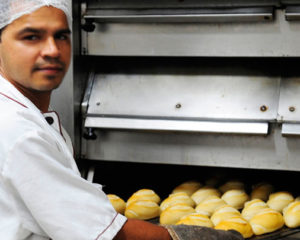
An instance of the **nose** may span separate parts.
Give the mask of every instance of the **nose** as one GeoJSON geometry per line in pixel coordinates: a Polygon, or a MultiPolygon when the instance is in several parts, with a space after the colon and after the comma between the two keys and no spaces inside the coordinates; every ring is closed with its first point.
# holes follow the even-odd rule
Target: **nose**
{"type": "Polygon", "coordinates": [[[54,38],[52,37],[50,37],[46,39],[43,45],[41,53],[42,57],[47,57],[56,58],[60,56],[60,51],[54,38]]]}

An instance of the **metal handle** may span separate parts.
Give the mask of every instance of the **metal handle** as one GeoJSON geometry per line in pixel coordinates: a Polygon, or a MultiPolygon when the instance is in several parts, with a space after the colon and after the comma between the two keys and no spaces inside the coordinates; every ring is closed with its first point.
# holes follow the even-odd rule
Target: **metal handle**
{"type": "Polygon", "coordinates": [[[85,127],[88,128],[115,129],[137,130],[164,131],[196,132],[209,133],[217,133],[240,134],[268,135],[268,122],[232,122],[202,121],[178,120],[150,119],[143,119],[121,118],[103,117],[99,117],[87,116],[85,123],[85,127]]]}
{"type": "Polygon", "coordinates": [[[92,20],[96,22],[133,22],[137,23],[156,22],[183,22],[181,23],[188,22],[215,23],[224,22],[239,22],[268,21],[273,20],[273,7],[260,7],[258,8],[235,8],[229,9],[225,8],[221,9],[159,9],[133,10],[113,10],[91,9],[87,10],[87,12],[84,16],[84,20],[92,20]]]}

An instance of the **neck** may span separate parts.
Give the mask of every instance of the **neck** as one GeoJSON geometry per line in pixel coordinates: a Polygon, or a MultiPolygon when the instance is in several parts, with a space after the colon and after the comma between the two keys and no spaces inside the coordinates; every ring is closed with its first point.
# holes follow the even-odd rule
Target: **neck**
{"type": "Polygon", "coordinates": [[[47,112],[50,104],[51,91],[39,91],[31,89],[29,89],[21,85],[16,82],[10,82],[26,97],[43,113],[47,112]]]}

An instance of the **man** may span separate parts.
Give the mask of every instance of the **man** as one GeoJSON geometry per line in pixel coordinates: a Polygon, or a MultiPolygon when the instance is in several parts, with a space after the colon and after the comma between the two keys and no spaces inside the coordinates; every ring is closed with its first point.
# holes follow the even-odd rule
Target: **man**
{"type": "MultiPolygon", "coordinates": [[[[69,23],[70,19],[69,9],[65,0],[1,0],[0,7],[1,16],[0,25],[1,32],[0,49],[0,107],[1,111],[0,124],[0,239],[11,240],[40,240],[45,239],[62,240],[131,239],[144,239],[167,240],[171,239],[169,232],[176,235],[176,231],[139,220],[129,220],[115,211],[101,188],[81,178],[73,157],[70,139],[60,124],[58,115],[53,111],[49,110],[51,92],[59,86],[62,81],[70,63],[71,47],[69,23]]],[[[227,239],[241,239],[239,235],[232,235],[226,233],[227,239]]],[[[212,230],[211,236],[220,232],[212,230]]]]}

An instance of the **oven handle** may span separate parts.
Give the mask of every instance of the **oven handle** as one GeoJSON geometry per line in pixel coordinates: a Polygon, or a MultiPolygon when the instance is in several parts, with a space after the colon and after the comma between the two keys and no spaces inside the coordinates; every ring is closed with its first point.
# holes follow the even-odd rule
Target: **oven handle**
{"type": "Polygon", "coordinates": [[[268,135],[269,124],[266,122],[233,122],[205,121],[177,120],[153,119],[143,119],[123,118],[103,117],[87,116],[85,123],[86,128],[114,129],[136,130],[157,131],[171,131],[188,132],[211,133],[241,134],[260,135],[268,135]]]}
{"type": "Polygon", "coordinates": [[[88,9],[83,17],[89,25],[92,22],[114,22],[123,23],[127,22],[142,23],[158,23],[160,22],[171,23],[175,22],[180,23],[192,22],[207,23],[239,22],[255,22],[259,21],[263,22],[273,20],[274,7],[258,7],[256,8],[244,8],[200,9],[161,9],[132,10],[116,9],[117,10],[95,9],[88,9]]]}

